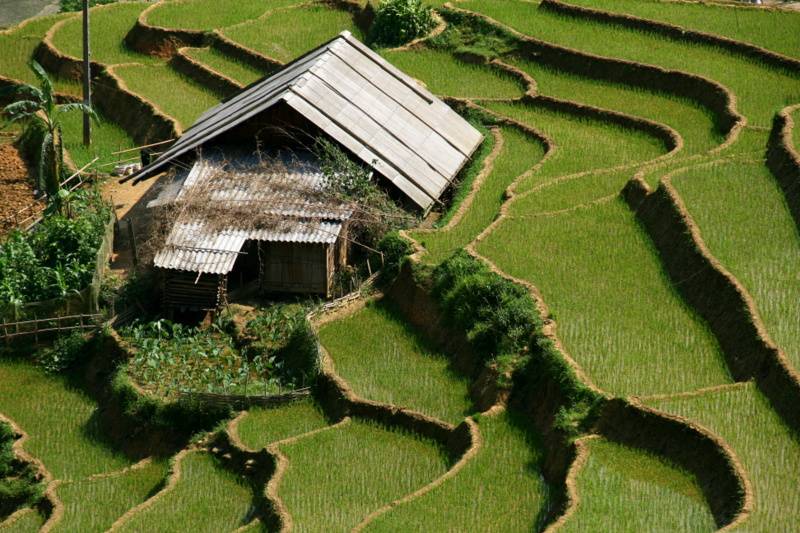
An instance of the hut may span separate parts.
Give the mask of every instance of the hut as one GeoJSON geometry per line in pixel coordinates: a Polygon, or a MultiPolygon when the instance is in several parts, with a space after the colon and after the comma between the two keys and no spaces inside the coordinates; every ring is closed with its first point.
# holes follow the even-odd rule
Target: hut
{"type": "Polygon", "coordinates": [[[171,169],[183,169],[178,179],[168,185],[154,205],[165,206],[182,198],[181,191],[199,187],[201,191],[222,177],[223,186],[213,187],[209,209],[197,209],[176,221],[154,265],[165,272],[165,304],[175,307],[212,308],[219,304],[228,281],[253,270],[257,255],[262,289],[273,292],[305,292],[329,295],[334,272],[347,261],[347,220],[352,210],[323,201],[324,179],[305,148],[321,136],[335,143],[353,159],[371,167],[379,183],[394,197],[426,213],[438,201],[482,141],[482,135],[450,107],[345,31],[335,38],[309,52],[204,113],[176,142],[132,178],[137,183],[171,169]],[[270,215],[274,227],[244,229],[238,225],[209,224],[213,205],[230,210],[237,175],[248,183],[238,192],[260,216],[270,215]],[[286,161],[288,171],[273,175],[241,161],[251,156],[256,147],[267,154],[304,154],[295,161],[286,161]],[[254,205],[277,199],[278,209],[254,205]],[[287,186],[286,176],[304,185],[300,188],[287,186]],[[310,192],[316,203],[303,203],[310,192]],[[225,154],[210,160],[206,154],[225,154]],[[224,173],[225,165],[232,165],[233,171],[224,173]],[[295,202],[303,208],[286,209],[295,202]]]}

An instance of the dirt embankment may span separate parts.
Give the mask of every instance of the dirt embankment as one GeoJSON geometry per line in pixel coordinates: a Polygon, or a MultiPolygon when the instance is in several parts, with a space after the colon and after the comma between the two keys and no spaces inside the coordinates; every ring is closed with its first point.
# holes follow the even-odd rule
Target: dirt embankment
{"type": "Polygon", "coordinates": [[[21,224],[23,220],[33,216],[44,208],[43,202],[34,198],[34,188],[26,163],[22,158],[18,150],[4,138],[0,138],[0,199],[0,240],[4,237],[8,232],[21,224]]]}
{"type": "Polygon", "coordinates": [[[797,151],[800,147],[794,146],[793,133],[798,124],[794,120],[796,116],[800,116],[800,103],[783,109],[775,115],[767,147],[766,161],[768,167],[779,183],[796,224],[800,229],[800,155],[797,151]]]}

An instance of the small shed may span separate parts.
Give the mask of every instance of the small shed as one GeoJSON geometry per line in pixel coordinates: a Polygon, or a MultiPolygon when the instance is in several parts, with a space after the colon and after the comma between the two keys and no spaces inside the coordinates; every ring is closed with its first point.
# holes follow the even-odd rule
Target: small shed
{"type": "Polygon", "coordinates": [[[268,163],[246,155],[227,156],[220,154],[198,159],[188,172],[180,173],[148,207],[171,208],[171,225],[164,244],[156,253],[153,264],[162,274],[164,306],[173,308],[213,310],[221,304],[230,285],[238,286],[257,279],[259,288],[265,292],[308,293],[330,295],[336,270],[347,263],[347,232],[351,206],[326,194],[324,176],[311,155],[285,154],[270,158],[268,163]]]}
{"type": "MultiPolygon", "coordinates": [[[[208,110],[174,143],[136,175],[127,178],[139,182],[173,168],[191,170],[184,182],[166,187],[174,192],[210,173],[221,163],[198,159],[198,153],[232,153],[231,148],[251,155],[255,148],[274,152],[301,151],[322,137],[334,142],[352,158],[372,168],[377,180],[392,196],[425,212],[437,202],[482,141],[482,135],[450,107],[346,31],[208,110]]],[[[236,265],[246,265],[253,253],[258,256],[263,289],[329,294],[335,270],[346,261],[346,210],[324,210],[309,217],[305,211],[275,210],[272,216],[286,218],[280,232],[269,230],[258,231],[207,224],[211,213],[195,213],[194,218],[178,218],[165,246],[156,256],[156,267],[171,273],[166,282],[166,303],[173,306],[190,306],[192,297],[216,291],[214,297],[206,297],[195,307],[210,308],[218,304],[227,282],[236,280],[236,265]]],[[[293,173],[302,183],[315,183],[318,191],[322,183],[308,167],[293,173]]],[[[283,187],[282,203],[302,202],[304,191],[283,187]]],[[[255,190],[275,181],[267,178],[250,190],[251,203],[265,196],[255,190]]]]}

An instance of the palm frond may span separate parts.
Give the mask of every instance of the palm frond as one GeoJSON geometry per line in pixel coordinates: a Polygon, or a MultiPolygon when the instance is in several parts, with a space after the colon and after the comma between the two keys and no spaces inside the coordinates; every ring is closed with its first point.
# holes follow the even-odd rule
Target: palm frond
{"type": "Polygon", "coordinates": [[[52,109],[54,104],[53,93],[54,92],[52,83],[44,68],[35,60],[31,60],[30,67],[39,81],[41,88],[43,105],[48,111],[52,109]]]}
{"type": "Polygon", "coordinates": [[[87,105],[83,103],[77,102],[79,103],[72,103],[62,104],[57,107],[58,111],[62,113],[67,113],[73,111],[80,111],[83,113],[89,114],[96,123],[100,121],[99,117],[92,107],[87,105]]]}
{"type": "Polygon", "coordinates": [[[23,100],[7,105],[3,110],[3,114],[7,117],[10,122],[14,122],[20,120],[34,117],[41,108],[40,103],[30,100],[23,100]]]}

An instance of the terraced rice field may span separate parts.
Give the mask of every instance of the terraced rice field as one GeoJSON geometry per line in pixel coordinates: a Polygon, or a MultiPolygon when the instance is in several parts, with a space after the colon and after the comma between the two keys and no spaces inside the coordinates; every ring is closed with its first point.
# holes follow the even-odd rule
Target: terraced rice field
{"type": "Polygon", "coordinates": [[[753,8],[749,6],[707,5],[700,2],[664,2],[660,0],[570,0],[569,3],[616,13],[623,13],[652,20],[669,23],[693,30],[717,34],[736,40],[751,43],[789,56],[800,57],[800,42],[791,29],[800,25],[800,14],[787,10],[753,8]]]}
{"type": "Polygon", "coordinates": [[[653,407],[694,420],[719,435],[732,446],[734,452],[743,465],[751,481],[755,502],[753,514],[741,529],[751,531],[776,531],[800,520],[800,493],[796,490],[796,478],[794,474],[800,467],[800,443],[795,435],[777,416],[764,397],[752,383],[746,383],[739,387],[688,397],[661,400],[648,402],[653,407]]]}
{"type": "Polygon", "coordinates": [[[224,29],[222,33],[236,42],[282,62],[287,62],[310,49],[309,43],[321,43],[336,36],[340,31],[349,30],[355,37],[363,39],[363,34],[357,26],[349,13],[322,6],[275,9],[262,18],[224,29]],[[303,20],[302,26],[294,23],[298,20],[303,20]]]}
{"type": "Polygon", "coordinates": [[[528,421],[517,412],[505,412],[476,417],[483,442],[477,456],[456,475],[422,497],[397,507],[379,517],[368,527],[366,531],[417,531],[424,530],[447,531],[530,531],[532,524],[540,525],[548,505],[549,488],[543,481],[535,467],[541,460],[541,446],[538,435],[530,430],[528,421]]]}
{"type": "Polygon", "coordinates": [[[376,302],[350,316],[324,327],[320,332],[320,340],[331,356],[339,374],[352,386],[355,393],[364,398],[405,407],[457,425],[471,410],[467,378],[456,373],[447,357],[439,352],[402,320],[390,303],[376,302]]]}
{"type": "Polygon", "coordinates": [[[295,526],[299,531],[345,531],[355,527],[371,512],[424,486],[444,473],[448,467],[448,458],[442,450],[431,442],[402,432],[388,430],[370,423],[353,420],[330,430],[317,433],[312,436],[281,447],[281,451],[287,456],[290,466],[279,488],[279,494],[293,518],[295,526]]]}
{"type": "Polygon", "coordinates": [[[154,531],[175,532],[191,530],[212,532],[233,530],[252,521],[251,510],[251,492],[248,486],[236,475],[222,469],[211,455],[205,452],[193,451],[186,454],[176,462],[181,472],[176,484],[166,490],[146,508],[135,514],[120,527],[120,531],[154,531]]]}
{"type": "Polygon", "coordinates": [[[716,527],[714,520],[706,505],[702,492],[690,476],[656,457],[600,439],[593,439],[587,442],[589,449],[588,459],[577,477],[577,485],[581,500],[576,513],[562,530],[566,531],[714,531],[716,527]]]}
{"type": "Polygon", "coordinates": [[[272,408],[254,408],[248,411],[247,415],[238,423],[237,430],[238,435],[245,446],[251,449],[261,449],[272,443],[297,436],[325,427],[330,424],[317,405],[310,401],[303,401],[272,408]]]}
{"type": "MultiPolygon", "coordinates": [[[[651,131],[622,126],[608,118],[554,109],[538,99],[519,100],[527,88],[516,77],[494,66],[467,62],[449,36],[408,49],[379,51],[384,57],[440,95],[466,99],[490,112],[516,121],[551,139],[551,147],[518,126],[485,120],[479,125],[490,139],[473,162],[453,207],[432,230],[410,232],[426,249],[424,261],[434,265],[468,245],[502,272],[532,284],[548,309],[557,338],[590,382],[612,396],[640,396],[647,405],[699,424],[731,446],[753,491],[754,508],[739,530],[781,531],[800,521],[800,495],[794,474],[800,469],[800,442],[753,383],[734,384],[716,339],[670,281],[648,235],[618,194],[634,175],[641,175],[652,188],[668,175],[699,229],[698,237],[753,298],[767,333],[800,369],[798,231],[777,182],[764,165],[768,131],[776,111],[800,101],[800,72],[693,41],[547,11],[536,1],[463,0],[455,7],[489,15],[506,29],[585,52],[698,75],[729,89],[747,124],[740,132],[725,130],[706,99],[679,97],[666,85],[656,92],[604,77],[603,67],[588,76],[548,62],[494,35],[477,36],[473,47],[532,76],[538,94],[642,118],[674,129],[684,142],[676,151],[651,131]],[[487,156],[492,162],[473,193],[469,192],[487,156]]],[[[236,433],[246,447],[256,451],[276,443],[288,466],[276,490],[298,531],[349,530],[377,511],[366,529],[381,531],[539,531],[568,511],[562,531],[708,531],[718,527],[692,473],[679,470],[666,458],[627,448],[596,435],[584,441],[589,453],[575,480],[579,506],[563,509],[563,479],[546,479],[552,458],[531,417],[538,405],[474,415],[469,378],[453,371],[451,360],[418,334],[388,304],[378,302],[327,325],[318,333],[339,375],[363,399],[405,407],[456,425],[473,413],[481,445],[447,479],[440,478],[459,461],[432,441],[362,419],[329,420],[314,400],[270,409],[252,409],[237,422],[236,433]],[[439,478],[441,483],[391,506],[439,478]]],[[[200,449],[179,456],[180,476],[169,490],[158,492],[169,468],[164,459],[138,465],[103,442],[94,401],[62,379],[49,377],[25,363],[0,359],[0,410],[31,434],[26,447],[61,483],[55,492],[66,508],[55,530],[99,532],[152,496],[121,527],[127,531],[256,530],[253,488],[200,449]]],[[[185,129],[219,98],[209,89],[178,74],[164,59],[133,52],[122,41],[146,7],[146,22],[166,28],[217,31],[237,43],[285,63],[346,29],[364,39],[353,12],[291,0],[245,0],[220,10],[218,0],[183,0],[163,3],[130,2],[94,9],[93,59],[112,68],[131,91],[151,101],[185,129]]],[[[654,19],[751,43],[800,58],[799,15],[771,9],[651,0],[570,0],[576,4],[654,19]]],[[[0,34],[0,76],[35,82],[26,65],[47,31],[61,21],[52,41],[63,53],[80,56],[79,18],[69,15],[38,19],[0,34]]],[[[134,145],[126,133],[106,119],[96,130],[98,140],[90,151],[79,146],[80,115],[65,120],[65,144],[77,164],[134,145]]],[[[187,55],[245,86],[265,74],[216,48],[186,49],[187,55]]],[[[46,518],[32,511],[3,531],[37,531],[46,518]]],[[[79,95],[78,83],[56,78],[58,91],[79,95]]],[[[591,435],[591,428],[580,427],[575,436],[591,435]]],[[[792,136],[800,147],[800,127],[792,136]]]]}
{"type": "Polygon", "coordinates": [[[795,318],[800,311],[800,283],[795,266],[800,259],[800,242],[795,224],[786,206],[783,195],[774,179],[760,162],[723,162],[680,172],[673,177],[673,181],[698,225],[711,252],[729,269],[751,294],[769,333],[784,350],[796,368],[800,368],[800,332],[795,318]]]}
{"type": "Polygon", "coordinates": [[[262,72],[240,61],[237,61],[211,47],[206,48],[190,48],[185,50],[186,54],[193,59],[218,72],[232,79],[244,87],[264,76],[267,72],[262,72]]]}

